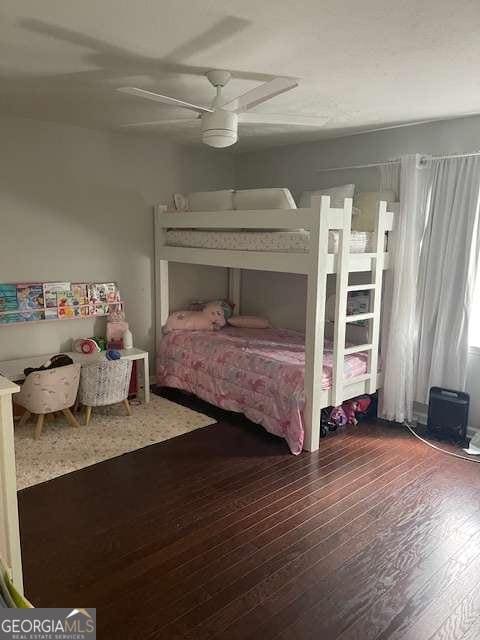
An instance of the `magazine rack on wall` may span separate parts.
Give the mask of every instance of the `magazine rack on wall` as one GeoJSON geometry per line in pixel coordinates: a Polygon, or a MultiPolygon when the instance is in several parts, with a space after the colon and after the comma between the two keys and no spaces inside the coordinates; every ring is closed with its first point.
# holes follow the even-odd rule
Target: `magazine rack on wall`
{"type": "Polygon", "coordinates": [[[106,316],[123,310],[124,303],[121,298],[117,284],[112,282],[106,283],[34,282],[36,283],[0,283],[0,326],[29,322],[76,319],[85,319],[106,316]]]}

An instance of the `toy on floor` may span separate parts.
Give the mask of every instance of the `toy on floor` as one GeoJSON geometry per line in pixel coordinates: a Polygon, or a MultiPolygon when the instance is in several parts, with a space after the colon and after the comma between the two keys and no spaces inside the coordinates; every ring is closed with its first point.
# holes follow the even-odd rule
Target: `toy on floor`
{"type": "Polygon", "coordinates": [[[358,421],[357,416],[366,413],[371,403],[371,398],[368,396],[360,396],[360,397],[345,401],[342,405],[331,409],[328,419],[328,426],[331,431],[336,430],[339,426],[343,426],[348,424],[357,425],[358,421]]]}

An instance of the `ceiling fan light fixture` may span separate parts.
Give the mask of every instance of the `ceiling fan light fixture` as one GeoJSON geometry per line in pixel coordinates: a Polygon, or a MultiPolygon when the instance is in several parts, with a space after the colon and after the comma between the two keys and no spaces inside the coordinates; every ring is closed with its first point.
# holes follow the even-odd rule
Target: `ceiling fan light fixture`
{"type": "Polygon", "coordinates": [[[238,116],[234,113],[219,109],[211,113],[207,113],[202,116],[202,139],[205,144],[212,147],[219,148],[231,146],[237,142],[238,138],[238,116]]]}
{"type": "Polygon", "coordinates": [[[217,130],[213,129],[203,133],[202,138],[203,142],[207,145],[216,148],[222,148],[231,146],[237,142],[238,138],[237,132],[230,131],[226,130],[217,130]]]}

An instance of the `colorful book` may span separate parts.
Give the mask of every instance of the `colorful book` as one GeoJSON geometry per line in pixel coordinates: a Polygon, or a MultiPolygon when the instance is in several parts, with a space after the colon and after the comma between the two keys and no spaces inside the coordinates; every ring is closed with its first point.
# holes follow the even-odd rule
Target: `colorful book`
{"type": "Polygon", "coordinates": [[[115,283],[93,283],[89,285],[89,299],[95,303],[100,302],[112,302],[116,301],[117,297],[117,288],[115,283]]]}
{"type": "Polygon", "coordinates": [[[25,311],[6,313],[0,314],[0,324],[8,324],[25,322],[34,321],[45,320],[45,313],[42,308],[42,310],[35,310],[25,311]]]}
{"type": "Polygon", "coordinates": [[[62,319],[80,317],[81,315],[81,308],[77,298],[75,296],[73,291],[66,291],[62,292],[57,292],[57,307],[58,317],[62,319]]]}
{"type": "Polygon", "coordinates": [[[88,305],[88,292],[86,283],[76,283],[71,285],[72,292],[74,301],[74,305],[88,305]]]}
{"type": "Polygon", "coordinates": [[[112,282],[102,283],[92,283],[49,282],[45,283],[26,283],[16,284],[6,283],[0,284],[0,324],[10,324],[31,321],[88,317],[111,315],[112,311],[121,310],[122,306],[120,294],[116,284],[112,282]]]}
{"type": "Polygon", "coordinates": [[[44,308],[44,301],[43,284],[17,284],[17,297],[18,309],[21,311],[30,311],[44,308]]]}
{"type": "Polygon", "coordinates": [[[57,308],[57,293],[62,292],[70,291],[71,287],[70,282],[52,282],[43,284],[45,305],[48,308],[57,308]]]}
{"type": "Polygon", "coordinates": [[[0,284],[0,312],[5,311],[13,311],[18,308],[17,297],[17,288],[15,284],[0,284]]]}

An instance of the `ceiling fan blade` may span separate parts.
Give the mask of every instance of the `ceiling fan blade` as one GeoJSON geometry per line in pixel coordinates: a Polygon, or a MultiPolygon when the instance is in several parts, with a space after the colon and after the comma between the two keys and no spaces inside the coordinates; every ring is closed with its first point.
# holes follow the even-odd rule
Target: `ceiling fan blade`
{"type": "Polygon", "coordinates": [[[321,116],[283,115],[264,113],[258,113],[248,112],[248,113],[239,113],[239,123],[264,124],[292,125],[297,126],[322,127],[329,119],[327,116],[321,116]]]}
{"type": "Polygon", "coordinates": [[[147,99],[172,106],[180,107],[195,111],[202,114],[205,113],[210,113],[214,110],[208,107],[196,105],[191,103],[168,96],[166,96],[142,89],[134,87],[121,87],[117,89],[120,92],[147,99]]]}
{"type": "Polygon", "coordinates": [[[149,127],[167,125],[185,124],[190,125],[194,123],[198,123],[199,119],[197,118],[187,118],[183,119],[171,119],[163,120],[149,121],[137,123],[125,123],[118,126],[123,129],[149,127]]]}
{"type": "Polygon", "coordinates": [[[221,108],[237,112],[242,112],[252,108],[263,102],[268,100],[299,85],[295,79],[279,77],[263,84],[251,90],[229,102],[223,105],[221,108]]]}

